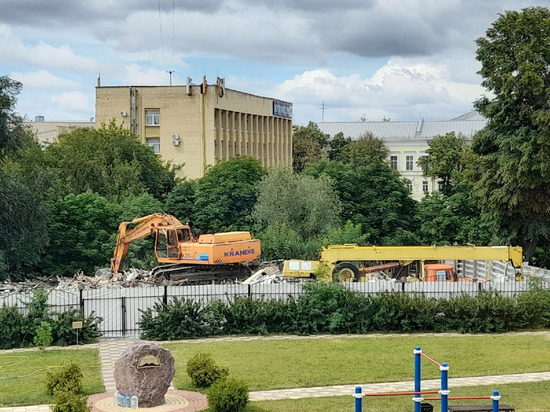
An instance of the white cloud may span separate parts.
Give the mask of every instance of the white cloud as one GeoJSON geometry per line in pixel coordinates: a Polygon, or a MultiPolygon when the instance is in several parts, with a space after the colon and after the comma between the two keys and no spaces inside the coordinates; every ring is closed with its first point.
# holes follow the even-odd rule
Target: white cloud
{"type": "Polygon", "coordinates": [[[455,81],[452,77],[450,68],[442,64],[421,63],[403,59],[392,59],[370,77],[364,77],[357,73],[341,76],[337,76],[328,69],[320,69],[303,72],[292,79],[285,81],[277,87],[275,94],[284,99],[295,103],[295,116],[298,123],[303,124],[310,120],[320,121],[322,117],[320,108],[323,101],[325,105],[325,121],[357,121],[363,114],[369,120],[380,120],[384,117],[389,117],[395,120],[406,120],[417,118],[418,114],[434,120],[442,120],[451,118],[470,110],[473,102],[484,91],[479,85],[455,81]]]}
{"type": "Polygon", "coordinates": [[[13,72],[11,75],[12,78],[23,83],[24,89],[43,90],[58,90],[63,89],[73,90],[81,86],[75,81],[61,78],[45,70],[40,70],[35,72],[28,72],[24,73],[20,72],[13,72]]]}
{"type": "Polygon", "coordinates": [[[95,102],[91,102],[86,95],[80,92],[67,92],[59,94],[53,95],[50,97],[52,102],[56,104],[63,110],[70,110],[76,112],[90,112],[90,110],[93,112],[95,106],[95,102]]]}

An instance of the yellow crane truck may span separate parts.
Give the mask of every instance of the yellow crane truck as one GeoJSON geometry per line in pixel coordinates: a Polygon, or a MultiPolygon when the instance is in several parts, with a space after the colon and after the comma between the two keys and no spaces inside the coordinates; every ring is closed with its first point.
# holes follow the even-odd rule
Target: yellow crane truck
{"type": "MultiPolygon", "coordinates": [[[[426,263],[441,263],[447,261],[499,261],[511,264],[520,273],[523,264],[522,248],[509,246],[477,246],[473,245],[463,246],[361,246],[347,245],[332,245],[322,248],[319,261],[293,260],[286,260],[283,265],[283,275],[293,277],[314,277],[327,272],[332,275],[332,279],[336,281],[352,282],[367,279],[371,273],[384,271],[392,273],[393,277],[400,278],[410,277],[408,266],[416,261],[416,280],[431,281],[444,280],[427,274],[426,263]]],[[[521,278],[519,273],[515,279],[521,278]]]]}

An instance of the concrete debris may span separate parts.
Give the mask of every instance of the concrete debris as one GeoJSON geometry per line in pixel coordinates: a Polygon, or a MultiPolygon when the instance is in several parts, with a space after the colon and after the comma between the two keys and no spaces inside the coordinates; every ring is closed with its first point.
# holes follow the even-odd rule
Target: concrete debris
{"type": "MultiPolygon", "coordinates": [[[[142,287],[153,285],[166,285],[173,286],[188,285],[188,280],[171,280],[159,279],[152,275],[152,271],[148,271],[134,268],[118,273],[113,273],[111,269],[97,269],[95,276],[88,276],[81,272],[76,273],[72,278],[58,277],[53,277],[45,279],[20,282],[5,282],[0,284],[0,296],[16,293],[32,292],[37,289],[53,289],[73,292],[88,289],[142,287]]],[[[245,280],[237,283],[250,284],[267,284],[297,282],[295,278],[284,278],[281,272],[282,268],[282,261],[272,261],[270,262],[262,262],[252,276],[245,280]]],[[[220,283],[234,282],[236,281],[224,280],[220,283]]]]}

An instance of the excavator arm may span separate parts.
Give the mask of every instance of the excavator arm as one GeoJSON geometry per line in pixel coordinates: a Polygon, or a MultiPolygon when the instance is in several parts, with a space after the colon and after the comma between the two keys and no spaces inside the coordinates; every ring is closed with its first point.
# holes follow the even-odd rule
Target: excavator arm
{"type": "Polygon", "coordinates": [[[123,222],[119,225],[119,229],[113,258],[111,260],[111,270],[115,273],[119,271],[123,261],[128,252],[130,243],[148,236],[154,233],[159,226],[181,226],[182,224],[173,216],[161,213],[156,213],[143,217],[137,218],[129,222],[123,222]]]}

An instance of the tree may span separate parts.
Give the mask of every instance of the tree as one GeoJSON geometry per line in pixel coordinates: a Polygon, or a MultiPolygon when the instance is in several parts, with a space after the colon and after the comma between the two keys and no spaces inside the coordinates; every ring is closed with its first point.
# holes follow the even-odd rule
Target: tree
{"type": "Polygon", "coordinates": [[[249,230],[253,223],[251,215],[256,199],[256,186],[261,179],[265,172],[258,160],[250,157],[238,156],[210,168],[203,177],[197,180],[195,188],[194,225],[205,232],[212,232],[232,230],[249,230]]]}
{"type": "Polygon", "coordinates": [[[428,245],[436,244],[441,245],[459,245],[472,244],[485,245],[493,243],[493,229],[491,222],[487,222],[480,214],[480,210],[475,204],[468,191],[459,190],[455,188],[448,196],[438,192],[426,196],[418,205],[418,215],[420,223],[420,232],[421,244],[428,245]]]}
{"type": "Polygon", "coordinates": [[[50,243],[45,256],[41,263],[45,272],[52,275],[71,276],[81,270],[90,275],[98,268],[108,266],[109,259],[112,255],[114,246],[112,235],[117,231],[120,213],[120,206],[97,194],[88,191],[80,194],[70,194],[58,199],[54,206],[53,221],[50,228],[50,243]]]}
{"type": "Polygon", "coordinates": [[[462,136],[457,136],[453,131],[444,135],[438,135],[428,142],[427,157],[421,157],[417,163],[424,171],[423,175],[431,178],[439,179],[441,186],[441,191],[445,194],[450,194],[452,186],[452,178],[454,173],[462,171],[464,163],[464,154],[467,149],[466,144],[462,136]]]}
{"type": "Polygon", "coordinates": [[[97,129],[85,128],[79,128],[59,136],[59,142],[53,144],[46,149],[46,154],[50,165],[58,170],[65,186],[65,192],[79,194],[89,190],[100,195],[116,199],[120,199],[130,194],[137,195],[144,193],[152,194],[155,198],[160,199],[176,185],[175,169],[155,155],[151,148],[141,143],[138,138],[122,126],[112,122],[97,129]]]}
{"type": "Polygon", "coordinates": [[[15,105],[17,101],[17,96],[20,92],[22,88],[22,84],[20,82],[13,80],[6,76],[0,76],[0,159],[15,152],[20,148],[27,144],[32,142],[33,138],[29,128],[26,128],[23,124],[23,120],[20,115],[14,112],[15,105]]]}
{"type": "Polygon", "coordinates": [[[308,168],[306,173],[318,176],[325,174],[330,177],[341,202],[341,221],[350,221],[354,224],[360,224],[364,234],[368,234],[368,242],[372,244],[389,245],[409,245],[418,243],[417,231],[419,226],[416,217],[416,202],[409,196],[409,192],[398,173],[390,169],[388,164],[384,161],[374,161],[364,166],[357,167],[339,162],[325,162],[308,168]]]}
{"type": "Polygon", "coordinates": [[[38,263],[49,242],[48,227],[50,221],[49,210],[40,198],[40,193],[32,189],[17,175],[8,174],[0,168],[0,226],[3,230],[0,230],[0,280],[4,280],[9,277],[13,280],[23,280],[27,272],[33,271],[34,266],[38,263]]]}
{"type": "Polygon", "coordinates": [[[356,140],[349,143],[342,148],[339,161],[340,160],[345,163],[349,163],[356,166],[363,166],[375,161],[385,161],[389,155],[389,150],[381,139],[375,138],[371,132],[366,132],[356,140]]]}
{"type": "Polygon", "coordinates": [[[494,97],[483,97],[475,102],[475,106],[488,120],[487,126],[475,136],[472,147],[479,156],[477,173],[472,174],[471,178],[474,183],[474,191],[484,213],[499,225],[502,242],[520,242],[524,247],[525,257],[529,259],[539,241],[550,239],[550,33],[550,10],[542,7],[534,7],[516,11],[508,11],[501,15],[486,32],[486,36],[477,39],[477,59],[483,64],[479,73],[483,78],[482,84],[494,97]]]}
{"type": "Polygon", "coordinates": [[[327,145],[328,139],[328,135],[324,134],[315,123],[309,121],[308,126],[295,126],[293,132],[293,170],[298,173],[302,172],[307,165],[316,163],[322,159],[323,155],[323,148],[327,145]]]}
{"type": "Polygon", "coordinates": [[[194,213],[195,191],[196,181],[184,180],[177,184],[171,192],[166,195],[165,200],[165,208],[166,212],[175,216],[182,222],[194,221],[194,213]]]}
{"type": "Polygon", "coordinates": [[[305,241],[325,233],[330,228],[335,228],[339,226],[340,220],[339,216],[340,204],[337,193],[332,189],[332,181],[325,175],[317,177],[294,173],[290,170],[285,168],[271,168],[258,185],[258,199],[254,208],[253,217],[264,228],[272,224],[285,225],[293,230],[305,241]]]}
{"type": "Polygon", "coordinates": [[[332,161],[336,161],[341,160],[341,153],[344,148],[352,142],[350,137],[346,138],[342,132],[338,132],[329,142],[330,149],[328,153],[328,159],[332,161]]]}

